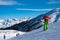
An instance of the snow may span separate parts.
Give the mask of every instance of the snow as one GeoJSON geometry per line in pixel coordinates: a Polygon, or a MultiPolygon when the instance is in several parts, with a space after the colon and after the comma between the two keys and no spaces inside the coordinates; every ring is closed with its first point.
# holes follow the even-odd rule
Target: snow
{"type": "Polygon", "coordinates": [[[60,40],[60,31],[59,33],[60,27],[60,22],[55,22],[57,23],[52,24],[54,23],[49,24],[49,29],[45,31],[43,31],[43,27],[39,29],[29,32],[23,35],[19,36],[18,36],[7,40],[60,40]]]}
{"type": "Polygon", "coordinates": [[[60,21],[60,18],[57,20],[60,21]]]}
{"type": "Polygon", "coordinates": [[[26,33],[27,32],[23,32],[14,30],[0,30],[0,39],[2,39],[3,40],[4,38],[4,34],[6,38],[5,39],[9,39],[15,37],[16,37],[16,36],[19,32],[19,35],[22,35],[26,33]]]}
{"type": "Polygon", "coordinates": [[[0,28],[5,28],[11,26],[15,24],[20,23],[20,20],[15,18],[13,19],[12,19],[0,20],[0,28]]]}
{"type": "Polygon", "coordinates": [[[24,18],[20,20],[22,21],[28,21],[32,19],[32,17],[24,17],[24,18]]]}
{"type": "Polygon", "coordinates": [[[50,15],[51,19],[50,18],[50,23],[53,23],[55,20],[57,14],[55,13],[54,13],[50,15]]]}
{"type": "MultiPolygon", "coordinates": [[[[24,32],[13,30],[1,30],[0,33],[0,39],[3,40],[59,40],[60,38],[60,31],[59,33],[60,27],[60,21],[56,21],[57,20],[60,20],[59,17],[60,19],[60,16],[57,15],[60,15],[59,13],[60,13],[58,9],[55,9],[57,10],[53,12],[55,13],[51,12],[49,12],[53,14],[48,15],[52,18],[49,20],[49,24],[48,29],[49,30],[43,31],[43,26],[40,28],[36,30],[34,30],[30,32],[24,32]],[[5,34],[6,38],[4,39],[3,39],[5,34]],[[17,34],[19,33],[19,35],[17,37],[16,34],[17,34]],[[55,21],[55,24],[54,22],[55,21]],[[50,22],[51,22],[51,23],[50,24],[50,22]]],[[[23,21],[27,21],[31,19],[30,18],[26,19],[28,18],[25,18],[21,20],[19,20],[15,18],[16,19],[10,19],[5,21],[6,25],[7,26],[11,26],[13,24],[18,23],[23,21]]],[[[33,21],[33,23],[31,22],[26,25],[30,24],[29,25],[33,24],[37,21],[40,20],[41,15],[40,17],[40,15],[31,21],[33,21]]],[[[40,26],[40,22],[38,25],[34,25],[33,27],[35,27],[40,26]]],[[[42,25],[44,21],[42,19],[42,25]]],[[[1,27],[3,26],[1,25],[0,25],[1,27]]],[[[4,27],[6,26],[4,25],[3,25],[4,27]]],[[[49,14],[49,13],[48,12],[48,14],[49,14]]],[[[1,21],[1,23],[2,23],[2,22],[1,21]]],[[[25,27],[25,26],[24,25],[24,27],[25,27]]]]}
{"type": "Polygon", "coordinates": [[[0,20],[0,28],[4,28],[12,26],[16,24],[18,24],[24,21],[30,20],[32,18],[28,17],[30,18],[19,19],[15,18],[3,20],[0,20]]]}

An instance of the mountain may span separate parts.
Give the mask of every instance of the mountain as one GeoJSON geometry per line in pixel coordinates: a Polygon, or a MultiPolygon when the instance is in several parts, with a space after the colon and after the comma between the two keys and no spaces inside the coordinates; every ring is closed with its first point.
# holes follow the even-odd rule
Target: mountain
{"type": "Polygon", "coordinates": [[[3,20],[1,21],[0,19],[0,28],[5,28],[11,26],[20,22],[20,20],[19,20],[15,18],[16,19],[11,19],[3,20]]]}
{"type": "Polygon", "coordinates": [[[54,9],[55,12],[49,15],[51,17],[50,22],[54,22],[52,23],[59,21],[60,15],[60,9],[54,9]]]}
{"type": "Polygon", "coordinates": [[[46,15],[50,16],[51,18],[49,21],[49,23],[54,23],[58,21],[59,21],[60,17],[60,9],[58,8],[54,9],[52,9],[52,10],[44,14],[38,15],[37,17],[33,18],[30,20],[25,21],[11,26],[3,29],[5,30],[10,29],[22,31],[26,31],[24,32],[34,30],[39,28],[43,26],[44,25],[44,21],[41,21],[42,17],[44,17],[46,15]]]}
{"type": "MultiPolygon", "coordinates": [[[[58,8],[54,9],[52,9],[52,10],[44,14],[39,15],[36,17],[29,20],[23,21],[14,25],[13,25],[9,27],[4,28],[0,28],[0,30],[15,30],[23,32],[27,32],[23,35],[19,35],[8,39],[6,40],[59,40],[60,38],[60,31],[59,33],[60,27],[60,9],[58,8]],[[44,31],[43,30],[44,25],[43,27],[44,24],[44,21],[40,19],[42,19],[42,17],[46,16],[44,15],[47,15],[51,17],[51,20],[50,18],[49,23],[48,30],[44,31]]],[[[3,21],[2,19],[1,21],[3,21]]]]}
{"type": "Polygon", "coordinates": [[[42,18],[42,17],[46,15],[51,17],[50,22],[51,23],[57,22],[59,20],[60,16],[60,8],[55,8],[57,9],[52,9],[52,10],[44,14],[40,15],[33,19],[36,20],[34,19],[39,20],[42,18]]]}
{"type": "Polygon", "coordinates": [[[40,28],[40,27],[44,25],[44,21],[41,21],[42,17],[44,17],[46,15],[51,17],[51,20],[50,18],[49,23],[54,23],[58,21],[59,21],[60,15],[60,9],[59,8],[53,9],[52,10],[44,14],[39,15],[36,17],[32,19],[27,23],[18,29],[21,31],[29,31],[40,28]]]}
{"type": "Polygon", "coordinates": [[[43,21],[41,23],[40,19],[44,16],[47,15],[51,17],[51,20],[50,18],[49,23],[48,30],[44,31],[43,30],[43,26],[40,28],[39,29],[28,32],[27,33],[23,35],[19,35],[19,36],[8,39],[6,40],[60,40],[60,31],[59,33],[60,27],[60,9],[56,8],[58,9],[54,9],[44,14],[40,15],[35,18],[30,20],[30,22],[29,22],[25,25],[23,26],[21,30],[23,29],[28,29],[32,27],[33,28],[38,27],[39,27],[39,24],[40,26],[43,21]],[[37,21],[37,25],[36,23],[37,21]],[[36,25],[34,25],[34,24],[35,24],[36,25]],[[27,28],[27,27],[28,27],[29,28],[27,28]],[[32,26],[32,25],[33,25],[33,26],[32,26]]]}
{"type": "Polygon", "coordinates": [[[6,28],[12,26],[16,24],[18,24],[24,21],[30,20],[32,18],[24,18],[20,20],[21,19],[14,18],[12,19],[0,20],[0,28],[6,28]]]}

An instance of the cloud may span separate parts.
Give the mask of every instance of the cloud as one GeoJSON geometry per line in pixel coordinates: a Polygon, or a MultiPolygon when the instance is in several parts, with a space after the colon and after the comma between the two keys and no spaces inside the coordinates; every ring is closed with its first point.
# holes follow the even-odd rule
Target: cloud
{"type": "Polygon", "coordinates": [[[15,10],[22,10],[33,11],[48,11],[53,9],[24,9],[18,8],[15,10]]]}
{"type": "Polygon", "coordinates": [[[0,5],[21,5],[21,3],[16,2],[18,1],[10,0],[0,0],[0,5]]]}
{"type": "Polygon", "coordinates": [[[58,0],[49,0],[48,4],[60,4],[60,1],[58,0]]]}
{"type": "Polygon", "coordinates": [[[48,4],[60,4],[60,2],[52,1],[53,2],[48,2],[48,4]]]}

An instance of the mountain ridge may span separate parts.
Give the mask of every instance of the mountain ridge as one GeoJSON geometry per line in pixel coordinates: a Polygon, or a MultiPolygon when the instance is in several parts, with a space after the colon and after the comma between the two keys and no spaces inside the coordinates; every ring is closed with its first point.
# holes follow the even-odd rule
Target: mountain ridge
{"type": "Polygon", "coordinates": [[[28,21],[22,22],[22,23],[19,23],[4,29],[16,29],[17,28],[17,30],[20,30],[20,31],[26,31],[27,30],[27,31],[30,30],[30,31],[34,29],[40,28],[40,27],[43,26],[44,23],[44,21],[41,21],[42,17],[44,16],[47,15],[47,16],[50,16],[52,18],[49,20],[49,23],[54,23],[57,22],[59,19],[60,18],[60,9],[52,9],[52,10],[44,14],[39,15],[36,17],[31,19],[31,20],[27,20],[28,21]],[[40,25],[42,25],[40,26],[40,25]],[[36,24],[37,23],[37,24],[36,24]],[[34,26],[33,25],[34,25],[34,26]],[[32,27],[33,26],[33,27],[32,27]]]}

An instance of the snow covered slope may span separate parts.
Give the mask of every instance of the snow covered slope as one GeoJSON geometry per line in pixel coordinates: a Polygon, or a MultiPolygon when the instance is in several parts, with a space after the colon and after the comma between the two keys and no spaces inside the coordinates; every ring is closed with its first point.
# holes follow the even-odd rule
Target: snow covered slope
{"type": "Polygon", "coordinates": [[[32,27],[33,28],[33,27],[39,27],[40,24],[41,24],[41,22],[40,23],[38,23],[38,25],[30,26],[33,25],[34,23],[39,22],[40,20],[44,15],[49,15],[52,18],[49,20],[49,29],[47,31],[43,31],[43,27],[40,28],[39,29],[35,30],[34,31],[28,32],[25,34],[23,35],[15,37],[7,40],[37,40],[38,39],[38,40],[59,40],[60,39],[60,32],[59,31],[60,30],[60,22],[59,19],[60,19],[60,9],[54,9],[45,14],[40,15],[33,19],[25,25],[24,25],[22,29],[24,28],[24,29],[26,28],[26,29],[32,27]],[[24,28],[24,27],[26,27],[24,28]]]}
{"type": "Polygon", "coordinates": [[[38,16],[32,19],[29,22],[22,26],[22,27],[19,28],[20,31],[25,31],[27,29],[27,30],[30,30],[31,27],[31,30],[35,29],[35,25],[37,25],[36,27],[40,27],[36,24],[43,25],[44,21],[41,22],[41,20],[40,19],[42,19],[43,16],[47,15],[51,17],[51,19],[49,20],[49,23],[54,23],[57,22],[59,19],[60,18],[60,9],[52,9],[52,10],[50,10],[50,11],[44,14],[38,15],[38,16]],[[37,24],[34,23],[37,23],[37,24]],[[34,24],[35,24],[35,25],[34,24]],[[33,26],[32,26],[33,25],[33,26]]]}
{"type": "Polygon", "coordinates": [[[0,20],[0,28],[6,28],[16,24],[20,23],[24,21],[30,20],[32,18],[27,18],[19,19],[16,18],[12,19],[0,20]]]}
{"type": "Polygon", "coordinates": [[[19,35],[22,35],[26,33],[27,32],[23,32],[14,30],[0,30],[0,39],[3,40],[4,40],[4,36],[5,34],[5,39],[7,39],[15,37],[19,35]]]}
{"type": "Polygon", "coordinates": [[[25,18],[21,20],[15,18],[15,19],[2,20],[0,21],[0,28],[12,27],[11,26],[14,26],[15,24],[19,24],[21,22],[30,20],[27,24],[23,25],[23,27],[29,27],[29,26],[32,26],[34,23],[39,22],[42,17],[46,15],[49,15],[51,18],[50,21],[48,22],[53,23],[53,22],[57,22],[60,19],[60,9],[57,8],[57,9],[53,9],[48,12],[44,14],[39,15],[36,17],[32,19],[31,18],[25,18]],[[30,19],[31,19],[31,20],[30,19]],[[32,25],[31,25],[32,24],[32,25]]]}
{"type": "Polygon", "coordinates": [[[15,19],[10,19],[3,20],[1,21],[0,19],[0,28],[5,28],[13,25],[21,22],[19,19],[13,18],[15,19]]]}
{"type": "Polygon", "coordinates": [[[59,20],[60,16],[60,9],[53,9],[54,12],[49,15],[51,17],[50,22],[57,22],[59,20]]]}
{"type": "MultiPolygon", "coordinates": [[[[60,30],[60,21],[59,20],[60,20],[60,9],[54,9],[45,14],[40,15],[30,20],[29,22],[27,22],[26,24],[21,27],[17,25],[17,26],[15,26],[16,28],[17,26],[19,27],[19,31],[21,31],[21,30],[30,29],[30,28],[33,29],[33,28],[41,26],[42,22],[40,21],[41,18],[46,15],[49,15],[51,18],[49,22],[49,27],[47,31],[43,31],[43,26],[40,28],[36,30],[33,30],[34,31],[28,32],[25,34],[24,35],[20,35],[16,37],[14,37],[6,40],[59,40],[60,39],[60,32],[59,31],[60,30]]],[[[20,25],[20,24],[19,25],[20,25]]],[[[13,27],[14,27],[14,26],[13,27]]]]}
{"type": "Polygon", "coordinates": [[[60,40],[60,31],[59,33],[60,27],[60,21],[57,22],[53,24],[51,24],[53,23],[49,24],[49,26],[48,30],[44,31],[43,32],[43,27],[39,29],[29,32],[23,35],[19,36],[18,36],[7,40],[60,40]]]}
{"type": "MultiPolygon", "coordinates": [[[[38,16],[32,19],[33,18],[23,18],[22,20],[16,19],[18,18],[4,20],[0,20],[0,28],[4,28],[9,27],[13,25],[18,24],[23,21],[27,21],[31,19],[31,21],[25,25],[30,25],[35,23],[36,21],[40,21],[41,18],[45,15],[49,15],[51,17],[50,22],[51,23],[58,21],[60,18],[60,9],[58,8],[55,9],[53,9],[46,13],[38,16]]],[[[24,25],[24,27],[25,27],[25,26],[24,25]]]]}

